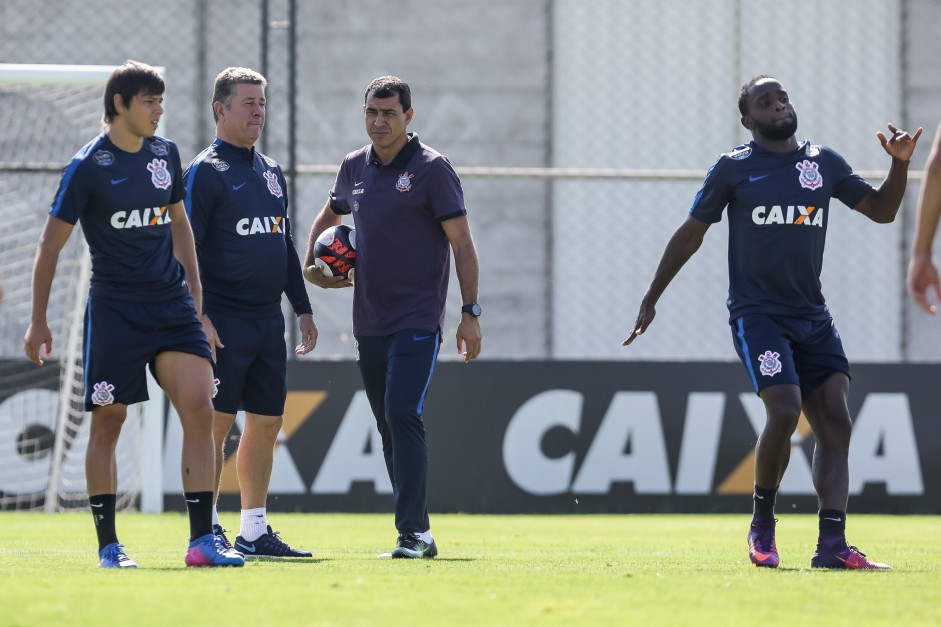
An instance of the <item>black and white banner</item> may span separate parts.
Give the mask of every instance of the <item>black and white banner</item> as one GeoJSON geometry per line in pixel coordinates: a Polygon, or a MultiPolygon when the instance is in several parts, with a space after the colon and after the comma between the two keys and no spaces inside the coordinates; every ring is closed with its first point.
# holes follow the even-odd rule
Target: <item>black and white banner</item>
{"type": "MultiPolygon", "coordinates": [[[[434,512],[514,513],[635,512],[750,512],[755,442],[764,425],[765,411],[738,363],[524,362],[441,363],[437,366],[424,410],[430,455],[429,508],[434,512]]],[[[355,362],[291,362],[288,403],[270,488],[269,508],[284,511],[390,511],[393,501],[375,426],[355,362]]],[[[941,513],[941,441],[939,365],[855,365],[849,403],[854,425],[850,456],[850,512],[941,513]]],[[[815,512],[817,507],[811,475],[813,436],[803,416],[792,439],[791,459],[778,496],[778,511],[815,512]]],[[[182,432],[174,415],[168,420],[164,480],[167,509],[181,509],[179,455],[182,432]]],[[[224,471],[222,506],[238,508],[235,456],[230,455],[224,471]]],[[[233,433],[226,451],[234,452],[238,434],[233,433]]]]}
{"type": "MultiPolygon", "coordinates": [[[[534,362],[484,362],[470,364],[438,363],[424,411],[430,454],[429,507],[434,512],[525,513],[623,512],[750,512],[755,442],[764,424],[764,410],[738,363],[534,362]]],[[[289,364],[289,395],[270,486],[269,508],[276,511],[391,511],[392,494],[373,418],[354,362],[293,362],[289,364]]],[[[850,512],[941,513],[941,365],[854,365],[849,404],[855,425],[850,451],[850,512]]],[[[22,360],[3,361],[4,385],[0,387],[0,495],[7,508],[42,497],[48,480],[56,416],[58,371],[53,366],[40,369],[22,360]],[[28,492],[37,498],[17,499],[28,492]]],[[[813,436],[803,417],[792,439],[791,459],[778,496],[778,511],[817,511],[811,475],[813,436]]],[[[165,424],[162,481],[166,509],[182,510],[180,469],[181,427],[172,408],[165,424]]],[[[244,419],[241,414],[227,444],[220,506],[239,509],[234,454],[244,419]]]]}

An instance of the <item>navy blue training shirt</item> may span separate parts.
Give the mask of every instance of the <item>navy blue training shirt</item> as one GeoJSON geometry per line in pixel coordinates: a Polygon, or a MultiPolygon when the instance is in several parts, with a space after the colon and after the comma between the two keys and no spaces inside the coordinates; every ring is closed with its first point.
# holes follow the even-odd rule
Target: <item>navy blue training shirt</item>
{"type": "Polygon", "coordinates": [[[781,153],[769,151],[751,142],[721,156],[709,171],[690,209],[692,217],[707,223],[717,223],[728,205],[729,235],[729,295],[727,303],[731,320],[749,313],[806,317],[812,319],[827,319],[829,315],[821,289],[820,279],[831,197],[853,208],[874,188],[856,174],[840,155],[831,149],[804,141],[796,151],[781,153]]]}
{"type": "Polygon", "coordinates": [[[341,164],[330,198],[331,209],[338,214],[352,214],[356,233],[356,260],[353,307],[353,333],[358,336],[385,336],[403,329],[414,328],[436,333],[443,327],[450,268],[450,244],[440,223],[466,214],[460,180],[446,157],[420,142],[416,134],[410,133],[408,142],[391,163],[382,166],[369,145],[347,155],[341,164]]]}
{"type": "Polygon", "coordinates": [[[49,214],[73,225],[80,221],[89,246],[92,269],[90,295],[135,302],[154,302],[186,295],[183,268],[174,256],[168,206],[182,200],[185,194],[180,157],[175,144],[161,137],[144,138],[141,151],[128,153],[114,145],[106,134],[102,133],[79,151],[65,168],[49,214]]]}
{"type": "Polygon", "coordinates": [[[194,232],[206,306],[221,309],[228,314],[245,317],[263,317],[280,313],[281,294],[286,293],[296,315],[312,312],[290,228],[287,189],[283,173],[278,163],[254,149],[241,148],[217,139],[190,163],[185,174],[187,192],[185,204],[194,232]]]}

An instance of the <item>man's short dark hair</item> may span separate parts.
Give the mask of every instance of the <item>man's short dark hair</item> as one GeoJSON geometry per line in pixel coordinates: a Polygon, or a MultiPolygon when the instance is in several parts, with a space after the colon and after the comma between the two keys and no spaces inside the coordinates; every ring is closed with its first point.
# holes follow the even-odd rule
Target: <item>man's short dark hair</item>
{"type": "Polygon", "coordinates": [[[213,106],[215,102],[220,102],[228,109],[231,105],[237,84],[251,84],[260,85],[266,88],[267,82],[264,76],[258,72],[244,67],[229,67],[218,74],[215,80],[212,100],[214,121],[218,121],[218,117],[213,106]]]}
{"type": "Polygon", "coordinates": [[[114,70],[109,77],[106,86],[104,96],[104,123],[110,123],[119,114],[114,103],[114,96],[119,95],[124,106],[129,107],[133,97],[137,95],[162,95],[165,90],[165,82],[155,68],[143,63],[127,59],[124,64],[114,70]]]}
{"type": "Polygon", "coordinates": [[[744,84],[741,89],[738,100],[738,107],[742,116],[745,116],[749,114],[748,105],[748,93],[751,88],[760,81],[766,79],[771,79],[776,80],[774,77],[766,74],[759,74],[754,77],[744,84]]]}
{"type": "Polygon", "coordinates": [[[404,112],[412,107],[410,89],[407,83],[394,76],[384,76],[374,79],[367,87],[364,94],[364,103],[370,92],[373,92],[374,96],[378,98],[386,98],[398,94],[404,112]]]}

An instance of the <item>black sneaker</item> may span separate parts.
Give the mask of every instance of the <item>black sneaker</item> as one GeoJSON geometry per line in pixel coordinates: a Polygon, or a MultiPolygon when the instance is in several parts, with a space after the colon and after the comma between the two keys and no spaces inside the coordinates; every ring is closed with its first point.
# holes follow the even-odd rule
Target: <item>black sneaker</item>
{"type": "Polygon", "coordinates": [[[221,525],[215,524],[212,527],[213,535],[217,536],[221,539],[223,546],[227,549],[233,549],[232,545],[227,538],[226,534],[227,530],[223,529],[221,525]]]}
{"type": "Polygon", "coordinates": [[[434,558],[438,553],[437,546],[432,538],[430,545],[422,540],[420,534],[415,533],[399,534],[396,546],[391,553],[391,558],[407,558],[411,559],[430,558],[434,558]]]}
{"type": "Polygon", "coordinates": [[[274,532],[269,524],[266,533],[253,541],[247,541],[241,536],[236,537],[234,548],[244,555],[246,559],[287,558],[307,558],[312,557],[312,553],[308,551],[300,551],[294,549],[280,539],[278,532],[274,532]]]}

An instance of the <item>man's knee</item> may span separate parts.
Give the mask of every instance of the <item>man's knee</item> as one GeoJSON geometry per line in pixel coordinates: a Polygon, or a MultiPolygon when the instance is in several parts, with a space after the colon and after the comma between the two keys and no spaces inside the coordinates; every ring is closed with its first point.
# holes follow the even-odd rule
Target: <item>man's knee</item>
{"type": "Polygon", "coordinates": [[[767,427],[776,431],[786,431],[789,435],[796,429],[802,409],[801,400],[799,393],[792,393],[788,390],[783,390],[768,388],[761,395],[766,410],[767,418],[767,427]]]}
{"type": "Polygon", "coordinates": [[[283,424],[283,416],[273,416],[248,413],[246,415],[245,430],[246,432],[243,437],[247,434],[256,435],[274,442],[279,434],[283,424]]]}
{"type": "Polygon", "coordinates": [[[819,420],[814,421],[814,434],[817,445],[833,451],[848,451],[852,430],[852,422],[848,414],[841,412],[834,412],[819,420]]]}
{"type": "Polygon", "coordinates": [[[419,414],[415,403],[403,402],[387,402],[385,410],[387,424],[393,429],[421,424],[421,418],[419,414]]]}
{"type": "Polygon", "coordinates": [[[127,415],[127,405],[119,404],[113,404],[93,409],[92,414],[92,419],[90,429],[90,437],[108,438],[112,436],[115,440],[121,431],[127,415]]]}

